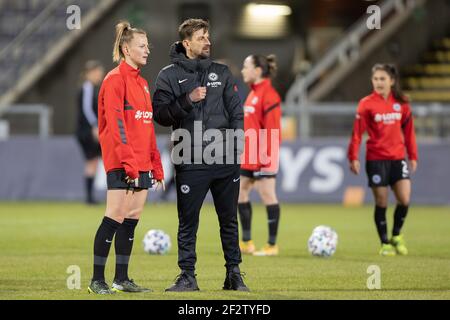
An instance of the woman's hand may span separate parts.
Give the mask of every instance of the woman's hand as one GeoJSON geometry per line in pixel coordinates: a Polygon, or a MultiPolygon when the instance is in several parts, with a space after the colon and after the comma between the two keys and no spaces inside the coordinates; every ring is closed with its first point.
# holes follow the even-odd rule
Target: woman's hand
{"type": "Polygon", "coordinates": [[[412,173],[416,173],[415,172],[417,169],[418,163],[417,165],[417,160],[410,160],[409,163],[410,169],[412,173]]]}
{"type": "Polygon", "coordinates": [[[156,184],[155,190],[158,190],[161,185],[162,190],[165,191],[165,184],[164,180],[156,180],[155,184],[156,184]]]}
{"type": "Polygon", "coordinates": [[[136,187],[139,185],[139,178],[137,178],[133,179],[128,176],[126,176],[125,179],[126,183],[131,186],[136,187]]]}
{"type": "Polygon", "coordinates": [[[359,175],[360,169],[360,161],[358,160],[354,160],[350,161],[350,168],[351,172],[352,172],[357,175],[359,175]]]}

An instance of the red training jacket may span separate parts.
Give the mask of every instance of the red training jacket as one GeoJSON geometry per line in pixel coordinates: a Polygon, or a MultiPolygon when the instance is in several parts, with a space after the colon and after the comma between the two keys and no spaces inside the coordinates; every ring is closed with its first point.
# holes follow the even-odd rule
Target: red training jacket
{"type": "Polygon", "coordinates": [[[410,106],[406,103],[402,104],[396,101],[392,94],[386,100],[380,95],[375,92],[360,101],[358,106],[352,134],[348,150],[348,157],[349,161],[358,160],[359,149],[363,133],[367,130],[369,136],[366,147],[367,148],[366,157],[367,160],[400,160],[405,158],[405,146],[407,151],[409,160],[418,160],[416,140],[412,115],[410,106]]]}
{"type": "Polygon", "coordinates": [[[251,85],[251,91],[248,96],[244,105],[245,148],[241,160],[241,168],[246,170],[255,171],[260,171],[268,173],[277,173],[279,166],[279,149],[281,141],[281,98],[277,92],[273,87],[270,78],[265,78],[261,83],[251,85]],[[261,129],[266,129],[264,134],[261,129]]]}
{"type": "Polygon", "coordinates": [[[152,171],[154,178],[160,180],[164,178],[163,170],[159,152],[157,148],[153,122],[152,123],[153,112],[149,88],[147,81],[141,77],[139,69],[135,69],[122,60],[119,66],[110,71],[104,79],[99,93],[98,108],[99,138],[106,172],[119,169],[124,169],[129,177],[133,179],[138,177],[140,171],[152,171]]]}

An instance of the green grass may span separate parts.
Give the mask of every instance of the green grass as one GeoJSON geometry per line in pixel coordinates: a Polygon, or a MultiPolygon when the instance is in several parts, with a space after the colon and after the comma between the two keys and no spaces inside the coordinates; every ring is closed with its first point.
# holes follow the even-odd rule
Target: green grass
{"type": "MultiPolygon", "coordinates": [[[[344,208],[338,205],[283,205],[279,235],[280,255],[276,257],[262,257],[244,256],[241,268],[246,274],[246,283],[251,289],[251,293],[229,292],[221,290],[225,274],[224,261],[220,243],[217,217],[211,205],[204,205],[201,215],[197,246],[198,257],[197,270],[200,292],[175,294],[163,292],[173,281],[178,272],[176,242],[177,216],[175,204],[148,204],[136,232],[136,239],[141,240],[145,232],[152,228],[160,228],[169,233],[173,244],[171,252],[165,256],[150,256],[143,252],[141,242],[136,240],[129,273],[138,283],[152,288],[155,292],[143,294],[119,294],[108,297],[89,295],[86,289],[91,277],[93,238],[104,211],[104,207],[89,207],[74,203],[0,203],[0,299],[450,299],[450,209],[446,207],[412,207],[405,226],[405,233],[410,255],[403,257],[381,257],[377,255],[379,247],[372,215],[372,207],[344,208]],[[336,254],[332,258],[323,259],[310,256],[305,245],[313,227],[325,223],[336,229],[340,238],[336,254]],[[81,290],[68,290],[66,283],[69,274],[65,272],[70,264],[81,267],[81,290]],[[378,265],[381,269],[381,290],[368,290],[366,284],[368,276],[367,269],[370,265],[378,265]]],[[[263,207],[254,205],[253,233],[256,244],[262,247],[267,237],[266,215],[263,207]]],[[[114,269],[114,249],[112,248],[107,267],[107,280],[112,281],[114,269]]],[[[389,227],[392,226],[392,207],[389,213],[389,227]]]]}

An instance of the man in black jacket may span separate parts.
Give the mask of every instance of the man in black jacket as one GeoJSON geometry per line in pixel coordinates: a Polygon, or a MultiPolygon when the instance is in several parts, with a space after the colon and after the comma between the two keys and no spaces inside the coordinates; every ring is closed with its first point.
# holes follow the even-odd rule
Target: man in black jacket
{"type": "Polygon", "coordinates": [[[177,201],[179,223],[178,234],[178,262],[181,272],[174,284],[165,291],[199,291],[195,276],[196,253],[195,249],[200,210],[207,192],[211,190],[220,226],[220,233],[227,270],[223,290],[233,290],[248,291],[240,272],[241,254],[238,241],[237,203],[239,191],[239,182],[240,172],[239,159],[243,134],[243,110],[233,79],[227,66],[210,61],[209,23],[200,19],[188,19],[179,26],[180,41],[172,45],[170,55],[172,64],[162,69],[156,81],[156,90],[153,98],[154,120],[164,126],[172,126],[173,132],[172,137],[175,141],[172,156],[176,171],[177,201]],[[236,140],[235,132],[242,134],[241,139],[236,140]]]}

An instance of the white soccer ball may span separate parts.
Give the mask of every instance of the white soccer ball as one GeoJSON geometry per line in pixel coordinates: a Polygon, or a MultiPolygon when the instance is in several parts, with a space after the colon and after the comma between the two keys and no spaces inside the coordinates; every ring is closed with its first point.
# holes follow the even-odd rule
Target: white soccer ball
{"type": "Polygon", "coordinates": [[[338,236],[335,230],[328,226],[321,225],[314,228],[314,229],[308,241],[308,249],[310,253],[314,256],[325,257],[330,257],[335,253],[338,241],[338,236]]]}
{"type": "Polygon", "coordinates": [[[144,251],[150,254],[160,255],[167,254],[171,247],[171,243],[170,236],[161,230],[152,229],[148,231],[144,237],[143,242],[144,251]]]}

